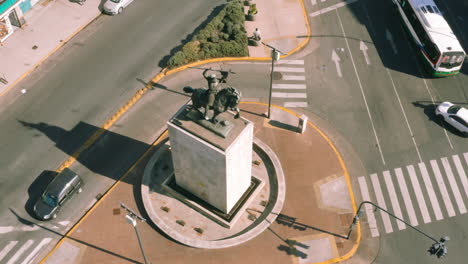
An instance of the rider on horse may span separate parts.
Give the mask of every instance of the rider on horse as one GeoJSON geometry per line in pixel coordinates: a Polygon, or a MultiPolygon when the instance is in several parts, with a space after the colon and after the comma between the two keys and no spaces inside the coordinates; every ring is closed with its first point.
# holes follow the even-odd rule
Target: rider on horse
{"type": "Polygon", "coordinates": [[[215,74],[210,74],[212,75],[207,76],[207,72],[212,69],[206,69],[202,72],[204,77],[208,82],[208,98],[207,102],[205,106],[204,117],[207,121],[209,118],[207,114],[208,114],[209,109],[213,108],[214,103],[216,94],[218,92],[218,88],[221,83],[225,83],[227,78],[230,72],[224,71],[221,72],[222,76],[221,78],[217,78],[215,74]]]}

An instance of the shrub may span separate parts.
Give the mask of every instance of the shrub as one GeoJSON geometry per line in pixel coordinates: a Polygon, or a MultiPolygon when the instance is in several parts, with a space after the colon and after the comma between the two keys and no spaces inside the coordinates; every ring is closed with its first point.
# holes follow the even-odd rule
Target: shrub
{"type": "Polygon", "coordinates": [[[201,30],[195,35],[193,39],[182,46],[181,50],[177,52],[169,59],[167,67],[170,69],[176,67],[199,60],[220,57],[233,57],[248,56],[247,40],[248,40],[244,26],[245,18],[241,0],[235,0],[227,3],[221,11],[201,30]]]}

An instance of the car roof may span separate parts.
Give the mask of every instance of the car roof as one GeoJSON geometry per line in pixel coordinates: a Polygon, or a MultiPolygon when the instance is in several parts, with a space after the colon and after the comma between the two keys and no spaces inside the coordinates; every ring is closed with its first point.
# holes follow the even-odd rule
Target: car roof
{"type": "Polygon", "coordinates": [[[70,183],[77,181],[81,180],[80,179],[79,175],[74,172],[68,168],[65,168],[60,174],[56,176],[48,186],[47,188],[47,192],[57,196],[60,196],[61,192],[63,192],[65,186],[70,183]]]}

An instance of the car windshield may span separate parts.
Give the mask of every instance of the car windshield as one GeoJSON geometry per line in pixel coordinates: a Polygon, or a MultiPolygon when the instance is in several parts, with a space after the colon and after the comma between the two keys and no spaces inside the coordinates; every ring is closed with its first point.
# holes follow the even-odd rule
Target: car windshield
{"type": "Polygon", "coordinates": [[[447,109],[447,113],[452,114],[456,114],[462,107],[457,105],[453,105],[451,106],[447,109]]]}
{"type": "Polygon", "coordinates": [[[42,197],[42,201],[46,204],[52,207],[56,207],[57,205],[57,198],[56,196],[49,193],[45,193],[42,197]]]}
{"type": "Polygon", "coordinates": [[[122,1],[120,0],[109,0],[112,2],[116,3],[120,3],[122,1]]]}

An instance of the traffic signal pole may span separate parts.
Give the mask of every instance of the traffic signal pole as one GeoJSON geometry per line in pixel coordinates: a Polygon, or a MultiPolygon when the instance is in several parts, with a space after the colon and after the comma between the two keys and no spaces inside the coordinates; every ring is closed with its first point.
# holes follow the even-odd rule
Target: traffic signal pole
{"type": "Polygon", "coordinates": [[[446,236],[441,238],[439,241],[415,227],[381,207],[372,202],[368,201],[364,201],[360,203],[360,204],[356,212],[355,216],[351,225],[350,226],[348,234],[346,238],[348,240],[354,227],[359,220],[359,218],[362,213],[361,209],[364,204],[369,204],[378,209],[386,213],[396,219],[402,222],[414,230],[435,242],[428,251],[433,255],[436,255],[438,258],[443,257],[447,254],[447,249],[444,243],[450,239],[446,236]]]}

